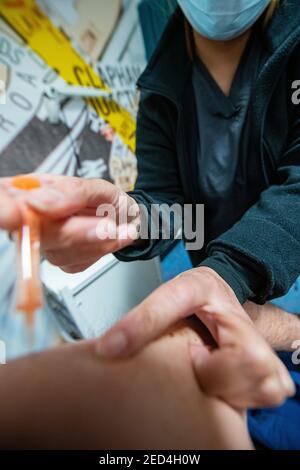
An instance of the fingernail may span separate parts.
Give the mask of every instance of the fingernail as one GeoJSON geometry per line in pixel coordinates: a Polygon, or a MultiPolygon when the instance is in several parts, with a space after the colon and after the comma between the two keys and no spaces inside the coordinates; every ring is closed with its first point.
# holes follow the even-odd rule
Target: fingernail
{"type": "Polygon", "coordinates": [[[112,333],[100,340],[100,341],[96,346],[96,354],[101,357],[106,359],[115,358],[122,355],[126,351],[128,343],[126,335],[121,331],[116,332],[112,333]]]}
{"type": "Polygon", "coordinates": [[[31,206],[41,210],[47,210],[51,206],[59,204],[65,197],[64,193],[55,189],[49,188],[43,188],[30,191],[26,197],[27,202],[29,202],[31,206]]]}

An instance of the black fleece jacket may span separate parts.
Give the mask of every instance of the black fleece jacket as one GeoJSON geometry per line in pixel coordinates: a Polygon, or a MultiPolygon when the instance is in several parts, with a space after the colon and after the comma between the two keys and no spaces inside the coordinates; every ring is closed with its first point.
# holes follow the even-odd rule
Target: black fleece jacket
{"type": "MultiPolygon", "coordinates": [[[[211,267],[231,286],[241,303],[248,299],[261,303],[284,294],[300,274],[300,106],[292,102],[293,89],[291,84],[300,79],[300,6],[298,0],[282,0],[268,27],[261,28],[260,34],[265,52],[251,98],[251,135],[258,152],[263,178],[253,190],[253,203],[242,216],[238,215],[236,222],[232,227],[220,228],[220,234],[215,240],[205,240],[205,249],[190,253],[194,266],[201,264],[211,267]]],[[[190,79],[192,64],[187,53],[182,13],[177,10],[171,19],[155,52],[138,82],[141,94],[137,131],[138,178],[135,189],[131,195],[150,210],[150,204],[201,203],[197,192],[196,111],[190,79]]],[[[173,241],[161,239],[151,240],[140,247],[126,249],[115,255],[121,260],[148,259],[163,253],[173,241]]]]}

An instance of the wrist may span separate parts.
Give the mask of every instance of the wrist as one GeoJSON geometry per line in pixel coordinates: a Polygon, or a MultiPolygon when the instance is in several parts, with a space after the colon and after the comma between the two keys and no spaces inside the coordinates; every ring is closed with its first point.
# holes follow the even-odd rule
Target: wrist
{"type": "Polygon", "coordinates": [[[212,268],[204,265],[202,265],[197,268],[195,268],[200,274],[205,276],[209,279],[211,283],[215,283],[220,287],[221,287],[224,293],[233,303],[237,303],[240,306],[238,299],[233,289],[232,288],[221,275],[212,268]]]}
{"type": "Polygon", "coordinates": [[[201,266],[187,271],[181,275],[185,283],[185,287],[190,297],[193,298],[200,287],[205,294],[206,299],[205,300],[202,307],[206,308],[212,313],[219,311],[225,314],[235,315],[245,319],[249,323],[253,324],[242,308],[233,290],[219,274],[212,269],[205,266],[201,266]]]}

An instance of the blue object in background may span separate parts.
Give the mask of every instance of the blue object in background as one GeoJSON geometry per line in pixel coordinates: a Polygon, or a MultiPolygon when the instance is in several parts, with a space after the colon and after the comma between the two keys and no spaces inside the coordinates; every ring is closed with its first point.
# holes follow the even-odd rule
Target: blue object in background
{"type": "Polygon", "coordinates": [[[165,27],[171,15],[177,7],[177,0],[141,0],[138,6],[138,12],[144,40],[146,52],[146,59],[149,60],[157,45],[165,27]]]}
{"type": "MultiPolygon", "coordinates": [[[[269,449],[276,450],[300,450],[300,369],[298,365],[298,371],[291,371],[290,373],[296,386],[296,393],[294,397],[289,399],[281,406],[277,408],[268,408],[256,410],[250,410],[248,413],[248,425],[250,433],[254,440],[262,444],[269,449]]],[[[290,359],[288,362],[284,361],[289,369],[291,366],[290,359]]]]}
{"type": "Polygon", "coordinates": [[[181,273],[188,270],[192,268],[192,264],[190,260],[189,256],[184,246],[183,242],[178,242],[174,247],[167,255],[163,257],[161,261],[162,277],[163,281],[166,282],[171,279],[172,279],[181,273]]]}
{"type": "MultiPolygon", "coordinates": [[[[248,413],[248,424],[250,433],[254,440],[273,450],[300,450],[300,364],[297,364],[300,358],[300,353],[293,353],[279,353],[278,355],[289,371],[296,386],[296,393],[294,397],[289,398],[281,407],[256,410],[250,410],[248,413]]],[[[300,314],[300,279],[299,277],[288,293],[284,296],[272,301],[272,303],[293,314],[300,314]]]]}
{"type": "Polygon", "coordinates": [[[284,296],[274,300],[271,302],[291,313],[297,314],[300,315],[300,277],[299,277],[288,293],[284,296]]]}

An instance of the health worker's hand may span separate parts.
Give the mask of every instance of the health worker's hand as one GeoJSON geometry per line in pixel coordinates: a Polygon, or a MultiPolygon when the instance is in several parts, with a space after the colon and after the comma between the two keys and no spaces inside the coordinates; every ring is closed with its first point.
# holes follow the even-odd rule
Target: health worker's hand
{"type": "Polygon", "coordinates": [[[135,242],[138,235],[140,221],[139,212],[139,207],[135,200],[109,182],[99,179],[84,179],[66,176],[46,175],[33,174],[32,176],[40,181],[42,187],[28,191],[21,191],[11,187],[11,178],[0,179],[3,190],[0,194],[1,201],[0,225],[7,230],[12,230],[20,223],[19,218],[18,201],[27,204],[41,215],[42,224],[41,239],[41,247],[43,255],[53,264],[70,273],[83,271],[106,254],[115,252],[135,242]],[[10,191],[15,198],[10,196],[10,191]]]}
{"type": "Polygon", "coordinates": [[[288,397],[295,393],[294,385],[286,369],[257,330],[230,287],[221,277],[210,268],[200,267],[186,272],[160,287],[138,306],[129,313],[96,342],[96,350],[99,356],[109,359],[113,359],[135,354],[146,345],[164,333],[180,320],[194,314],[207,326],[216,343],[216,348],[212,350],[208,348],[190,344],[190,350],[195,372],[202,389],[210,395],[218,397],[238,408],[275,406],[280,404],[288,397]]]}

